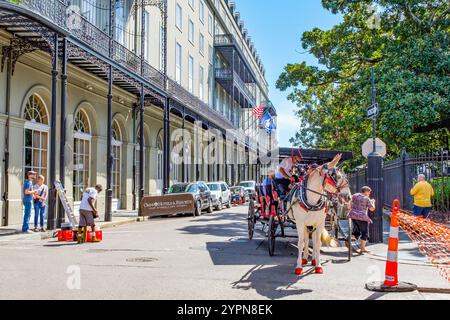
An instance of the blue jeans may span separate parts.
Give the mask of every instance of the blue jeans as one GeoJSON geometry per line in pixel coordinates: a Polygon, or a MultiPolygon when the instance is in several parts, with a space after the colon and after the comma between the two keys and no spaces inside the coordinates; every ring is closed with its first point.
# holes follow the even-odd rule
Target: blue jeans
{"type": "Polygon", "coordinates": [[[35,211],[34,220],[34,227],[37,229],[39,217],[40,219],[40,227],[43,228],[44,224],[44,217],[46,206],[41,206],[41,203],[35,203],[34,206],[34,213],[35,211]]]}
{"type": "Polygon", "coordinates": [[[32,206],[32,202],[30,201],[23,201],[24,209],[23,224],[22,228],[22,232],[27,232],[29,229],[29,222],[31,215],[32,206]]]}
{"type": "Polygon", "coordinates": [[[424,219],[427,219],[430,213],[431,209],[431,207],[422,207],[414,206],[413,212],[415,216],[423,216],[424,219]]]}

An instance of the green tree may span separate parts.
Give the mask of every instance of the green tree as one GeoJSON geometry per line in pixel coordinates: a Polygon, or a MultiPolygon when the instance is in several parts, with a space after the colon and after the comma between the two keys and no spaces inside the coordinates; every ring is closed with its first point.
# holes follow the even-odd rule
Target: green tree
{"type": "Polygon", "coordinates": [[[450,24],[449,20],[450,6],[448,0],[322,0],[323,7],[343,17],[342,22],[329,30],[314,29],[302,34],[302,47],[318,59],[320,67],[308,65],[304,62],[288,64],[278,80],[277,87],[282,90],[291,90],[288,98],[296,104],[301,128],[290,141],[299,146],[351,150],[356,155],[353,165],[361,163],[361,144],[371,136],[371,121],[366,118],[366,111],[371,102],[371,68],[375,67],[377,98],[380,108],[378,120],[378,134],[388,145],[390,158],[398,156],[404,147],[411,152],[433,151],[441,147],[448,148],[450,120],[450,71],[449,38],[450,24]]]}

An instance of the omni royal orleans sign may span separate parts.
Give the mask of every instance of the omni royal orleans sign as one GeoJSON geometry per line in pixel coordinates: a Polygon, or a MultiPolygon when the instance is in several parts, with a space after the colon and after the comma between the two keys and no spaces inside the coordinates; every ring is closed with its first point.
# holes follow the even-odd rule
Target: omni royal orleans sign
{"type": "Polygon", "coordinates": [[[160,196],[152,196],[144,197],[141,204],[142,208],[142,215],[149,217],[155,217],[171,215],[180,214],[193,214],[195,209],[195,203],[193,194],[183,193],[185,194],[171,194],[160,196]]]}

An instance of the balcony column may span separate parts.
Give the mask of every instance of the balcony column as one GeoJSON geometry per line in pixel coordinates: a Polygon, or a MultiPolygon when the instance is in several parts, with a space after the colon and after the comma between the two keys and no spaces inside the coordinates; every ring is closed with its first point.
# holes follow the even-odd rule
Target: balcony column
{"type": "Polygon", "coordinates": [[[56,226],[56,204],[57,192],[54,185],[56,178],[56,131],[57,101],[58,77],[58,58],[59,53],[58,51],[59,47],[58,34],[55,33],[53,41],[52,64],[52,81],[51,104],[51,120],[50,124],[51,128],[50,147],[50,157],[49,188],[50,186],[48,201],[48,207],[47,230],[54,230],[56,226]]]}
{"type": "Polygon", "coordinates": [[[139,167],[139,201],[138,216],[142,216],[143,212],[142,211],[141,205],[145,190],[144,187],[144,155],[145,149],[144,151],[145,146],[144,141],[144,121],[145,103],[145,99],[144,84],[141,84],[140,101],[140,105],[139,114],[140,118],[139,122],[140,126],[140,133],[139,140],[140,138],[139,162],[140,160],[139,167]]]}
{"type": "Polygon", "coordinates": [[[182,179],[183,183],[186,183],[186,172],[185,153],[185,115],[185,108],[183,105],[182,112],[182,179]]]}
{"type": "MultiPolygon", "coordinates": [[[[65,161],[66,133],[66,113],[67,91],[67,57],[67,40],[65,37],[62,42],[62,54],[61,77],[61,96],[60,125],[60,157],[59,168],[60,166],[59,177],[60,181],[63,187],[65,186],[65,161]]],[[[65,221],[64,209],[61,202],[58,202],[58,212],[57,227],[60,228],[62,223],[66,222],[65,221]]]]}
{"type": "Polygon", "coordinates": [[[163,170],[163,194],[167,193],[170,186],[170,99],[166,96],[164,111],[164,143],[163,170]]]}
{"type": "Polygon", "coordinates": [[[106,173],[107,179],[105,206],[105,221],[112,222],[112,199],[113,197],[112,192],[112,166],[113,162],[112,149],[112,111],[113,89],[113,75],[112,66],[109,66],[108,81],[107,109],[107,168],[106,173]]]}

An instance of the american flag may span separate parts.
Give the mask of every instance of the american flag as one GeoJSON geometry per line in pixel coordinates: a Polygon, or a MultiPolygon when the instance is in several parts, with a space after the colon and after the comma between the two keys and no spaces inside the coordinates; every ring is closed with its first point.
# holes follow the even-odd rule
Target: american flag
{"type": "Polygon", "coordinates": [[[255,114],[256,115],[258,119],[262,119],[261,118],[263,115],[265,111],[265,107],[261,106],[256,106],[258,107],[253,108],[253,114],[255,114]]]}

